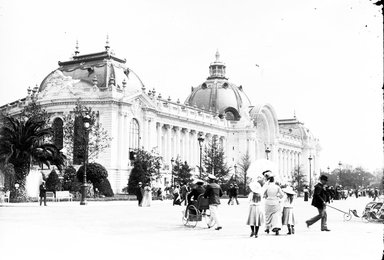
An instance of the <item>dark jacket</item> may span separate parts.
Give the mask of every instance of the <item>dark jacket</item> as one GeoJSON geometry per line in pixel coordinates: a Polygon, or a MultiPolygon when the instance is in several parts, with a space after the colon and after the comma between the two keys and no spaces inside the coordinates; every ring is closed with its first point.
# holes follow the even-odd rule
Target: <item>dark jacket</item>
{"type": "Polygon", "coordinates": [[[217,184],[215,183],[211,183],[209,184],[208,184],[204,193],[204,198],[208,198],[209,204],[209,205],[220,204],[220,198],[223,194],[221,187],[217,184]]]}
{"type": "Polygon", "coordinates": [[[39,187],[39,196],[41,197],[45,197],[46,195],[46,188],[45,184],[42,183],[39,187]]]}
{"type": "Polygon", "coordinates": [[[316,207],[316,208],[320,209],[324,208],[326,202],[328,201],[326,189],[325,191],[324,186],[322,183],[319,183],[315,185],[315,186],[312,202],[312,206],[316,207]]]}
{"type": "Polygon", "coordinates": [[[138,186],[136,189],[135,194],[137,197],[138,198],[142,198],[143,197],[144,189],[143,188],[138,186]]]}
{"type": "Polygon", "coordinates": [[[187,199],[188,203],[192,202],[191,201],[191,199],[192,197],[194,201],[197,201],[200,194],[204,194],[205,190],[204,186],[198,185],[197,186],[193,188],[191,192],[188,194],[187,199]]]}

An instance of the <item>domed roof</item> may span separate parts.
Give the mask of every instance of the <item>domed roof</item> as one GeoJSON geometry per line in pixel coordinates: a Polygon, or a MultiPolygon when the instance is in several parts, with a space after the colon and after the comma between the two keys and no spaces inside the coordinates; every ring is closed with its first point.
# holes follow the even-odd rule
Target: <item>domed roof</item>
{"type": "Polygon", "coordinates": [[[238,86],[228,81],[228,80],[225,76],[225,64],[219,60],[219,53],[216,51],[216,61],[212,63],[209,68],[210,70],[210,75],[204,83],[192,89],[191,93],[188,97],[185,102],[186,105],[194,106],[209,112],[217,113],[229,120],[239,120],[242,114],[248,112],[248,107],[250,106],[250,102],[243,90],[242,86],[238,86]]]}
{"type": "Polygon", "coordinates": [[[48,91],[49,86],[54,82],[53,78],[59,73],[63,75],[66,78],[78,83],[73,87],[90,86],[95,86],[100,90],[107,90],[110,84],[115,85],[116,89],[126,89],[132,91],[136,91],[140,90],[143,84],[139,77],[130,69],[125,65],[126,60],[117,58],[109,49],[108,41],[107,40],[106,51],[83,55],[79,55],[78,48],[76,45],[76,50],[72,60],[58,63],[60,67],[52,72],[44,79],[40,85],[39,92],[48,91]]]}

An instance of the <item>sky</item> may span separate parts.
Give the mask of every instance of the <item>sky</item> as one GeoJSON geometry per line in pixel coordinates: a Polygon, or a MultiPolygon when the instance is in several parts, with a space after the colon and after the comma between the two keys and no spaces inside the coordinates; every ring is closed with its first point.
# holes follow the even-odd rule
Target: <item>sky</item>
{"type": "Polygon", "coordinates": [[[321,149],[320,169],[337,168],[339,163],[356,167],[360,166],[371,171],[383,167],[383,91],[383,19],[380,8],[368,0],[233,0],[202,0],[186,1],[182,0],[102,1],[78,1],[74,0],[58,1],[10,1],[0,0],[0,106],[27,96],[27,86],[40,85],[41,81],[52,71],[58,68],[57,61],[67,61],[73,54],[78,40],[80,54],[103,51],[107,35],[116,56],[127,59],[127,66],[137,73],[148,89],[154,88],[163,96],[184,102],[191,90],[191,86],[202,84],[209,75],[208,65],[215,60],[215,52],[219,50],[221,60],[226,63],[228,80],[242,87],[253,105],[268,103],[273,106],[279,119],[292,118],[294,115],[320,139],[321,149]]]}

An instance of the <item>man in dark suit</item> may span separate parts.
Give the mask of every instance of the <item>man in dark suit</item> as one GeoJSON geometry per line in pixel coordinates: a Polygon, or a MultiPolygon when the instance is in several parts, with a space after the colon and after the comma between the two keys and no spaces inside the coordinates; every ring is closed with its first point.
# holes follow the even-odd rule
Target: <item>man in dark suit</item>
{"type": "Polygon", "coordinates": [[[142,202],[144,190],[142,186],[142,182],[139,182],[138,185],[137,189],[136,187],[136,191],[135,193],[137,197],[138,202],[138,206],[140,207],[142,206],[142,202]]]}
{"type": "Polygon", "coordinates": [[[319,213],[319,214],[312,218],[306,221],[307,227],[309,227],[320,219],[321,219],[321,231],[330,231],[327,227],[327,219],[326,206],[326,202],[329,202],[328,199],[325,186],[328,180],[328,176],[322,175],[320,177],[320,182],[317,184],[315,186],[312,202],[312,206],[316,207],[318,209],[319,213]]]}
{"type": "Polygon", "coordinates": [[[195,183],[195,185],[192,189],[190,193],[187,195],[188,205],[193,203],[195,201],[197,202],[199,195],[203,194],[205,192],[205,188],[203,186],[204,182],[201,180],[197,180],[193,183],[195,183]]]}
{"type": "Polygon", "coordinates": [[[40,202],[40,206],[42,205],[42,201],[44,201],[44,206],[47,206],[46,201],[46,192],[47,190],[44,179],[39,187],[39,192],[40,202]]]}
{"type": "Polygon", "coordinates": [[[204,198],[208,198],[209,205],[209,209],[211,213],[210,220],[208,225],[209,229],[212,225],[212,222],[215,221],[216,225],[216,226],[215,230],[219,230],[222,229],[221,223],[219,222],[218,211],[218,207],[220,204],[220,198],[223,194],[221,187],[216,183],[216,179],[217,180],[215,176],[211,174],[208,175],[209,183],[207,186],[204,194],[204,198]]]}

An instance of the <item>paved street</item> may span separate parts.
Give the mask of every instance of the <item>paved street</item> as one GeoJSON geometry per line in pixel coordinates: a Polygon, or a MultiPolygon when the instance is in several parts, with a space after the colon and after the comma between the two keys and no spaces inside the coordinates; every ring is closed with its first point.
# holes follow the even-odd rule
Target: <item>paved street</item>
{"type": "MultiPolygon", "coordinates": [[[[223,229],[219,231],[205,228],[203,221],[194,229],[184,227],[181,222],[181,206],[172,206],[172,201],[153,201],[152,206],[148,208],[139,208],[136,201],[91,202],[86,206],[80,206],[78,202],[48,202],[48,207],[39,207],[37,203],[15,204],[7,204],[0,208],[0,259],[9,259],[79,259],[83,256],[87,259],[128,259],[134,256],[143,259],[195,259],[199,258],[210,259],[304,259],[308,260],[323,259],[381,259],[383,244],[383,224],[373,223],[365,223],[360,219],[354,217],[348,222],[343,221],[343,213],[328,208],[328,225],[332,232],[320,232],[320,222],[307,229],[304,221],[316,214],[316,209],[299,197],[296,201],[295,213],[297,222],[295,235],[288,236],[284,226],[280,236],[268,235],[261,230],[257,239],[249,237],[250,229],[245,223],[247,215],[248,206],[244,198],[240,200],[240,205],[228,206],[224,199],[220,208],[223,229]]],[[[345,210],[356,209],[360,215],[369,199],[365,198],[349,198],[345,201],[336,201],[331,205],[345,210]]]]}

